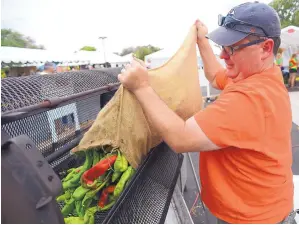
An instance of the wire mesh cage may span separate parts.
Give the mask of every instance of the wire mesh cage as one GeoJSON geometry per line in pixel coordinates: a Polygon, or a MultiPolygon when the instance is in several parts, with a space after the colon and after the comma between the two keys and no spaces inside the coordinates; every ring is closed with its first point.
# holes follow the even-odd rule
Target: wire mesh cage
{"type": "Polygon", "coordinates": [[[76,71],[48,75],[42,75],[6,78],[2,80],[1,101],[1,111],[2,113],[39,103],[48,98],[60,97],[64,97],[90,90],[112,83],[118,83],[117,74],[120,73],[120,68],[111,68],[111,69],[76,71]]]}
{"type": "MultiPolygon", "coordinates": [[[[13,120],[7,123],[1,124],[2,128],[12,137],[18,136],[22,134],[27,134],[35,143],[45,157],[56,151],[74,138],[80,133],[85,132],[92,124],[100,110],[107,101],[106,96],[110,97],[111,93],[103,93],[100,97],[98,93],[92,93],[86,96],[75,98],[64,105],[51,109],[43,110],[45,111],[17,120],[13,120]]],[[[16,78],[7,78],[2,81],[2,89],[1,97],[2,113],[9,113],[24,108],[24,107],[40,103],[46,99],[57,98],[61,98],[95,89],[111,83],[117,83],[117,75],[121,69],[104,70],[84,71],[62,73],[58,75],[54,75],[32,76],[16,78]]]]}
{"type": "MultiPolygon", "coordinates": [[[[76,71],[52,75],[34,76],[15,78],[7,78],[2,80],[2,91],[1,100],[2,120],[1,129],[5,131],[13,138],[23,134],[27,135],[35,144],[40,152],[48,161],[54,170],[62,179],[68,169],[81,165],[84,159],[70,153],[71,148],[77,145],[84,134],[92,124],[101,108],[111,99],[115,92],[115,88],[100,91],[96,90],[106,85],[117,84],[117,76],[121,68],[86,71],[76,71]],[[49,99],[64,99],[68,101],[61,101],[53,107],[45,107],[43,101],[49,99]],[[33,105],[37,106],[33,110],[29,109],[33,105]]],[[[97,213],[95,219],[95,223],[163,223],[165,219],[172,195],[180,169],[183,156],[176,154],[163,143],[150,152],[147,158],[137,170],[137,172],[113,208],[109,211],[97,213]]]]}

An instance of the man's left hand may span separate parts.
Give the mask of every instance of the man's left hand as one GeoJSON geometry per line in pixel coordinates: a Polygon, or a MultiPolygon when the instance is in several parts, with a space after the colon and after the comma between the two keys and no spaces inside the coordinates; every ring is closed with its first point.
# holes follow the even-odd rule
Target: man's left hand
{"type": "Polygon", "coordinates": [[[149,87],[150,85],[149,81],[149,77],[147,69],[137,61],[133,60],[130,64],[126,65],[125,70],[124,68],[118,76],[118,80],[122,83],[123,86],[129,90],[134,93],[138,90],[149,87]]]}

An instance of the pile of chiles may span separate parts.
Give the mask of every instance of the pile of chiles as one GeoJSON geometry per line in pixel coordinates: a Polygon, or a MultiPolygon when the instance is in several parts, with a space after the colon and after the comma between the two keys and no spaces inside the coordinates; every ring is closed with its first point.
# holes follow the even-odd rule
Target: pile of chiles
{"type": "Polygon", "coordinates": [[[133,175],[135,171],[129,164],[125,157],[121,153],[118,149],[113,149],[107,153],[104,148],[98,148],[96,149],[92,149],[85,151],[85,161],[83,165],[77,168],[73,168],[68,170],[66,175],[62,182],[64,193],[56,198],[58,202],[63,202],[64,206],[61,211],[64,217],[65,223],[70,224],[92,224],[95,222],[95,218],[94,214],[98,211],[104,211],[108,210],[113,206],[133,175]]]}

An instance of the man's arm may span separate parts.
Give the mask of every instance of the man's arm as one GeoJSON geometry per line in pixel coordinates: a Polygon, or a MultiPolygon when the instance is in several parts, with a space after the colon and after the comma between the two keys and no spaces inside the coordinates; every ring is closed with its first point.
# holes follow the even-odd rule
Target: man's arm
{"type": "Polygon", "coordinates": [[[222,65],[220,64],[215,55],[211,47],[207,38],[205,37],[208,32],[207,28],[201,21],[197,20],[196,22],[197,32],[197,43],[201,57],[203,62],[205,75],[206,77],[212,85],[213,87],[219,89],[218,85],[217,85],[215,77],[217,72],[223,69],[222,65]]]}
{"type": "Polygon", "coordinates": [[[161,136],[166,143],[177,153],[188,152],[196,152],[203,151],[221,149],[211,142],[203,132],[193,117],[187,120],[186,122],[182,119],[176,114],[164,103],[150,86],[137,90],[134,93],[140,104],[144,112],[149,120],[158,131],[161,136]]]}

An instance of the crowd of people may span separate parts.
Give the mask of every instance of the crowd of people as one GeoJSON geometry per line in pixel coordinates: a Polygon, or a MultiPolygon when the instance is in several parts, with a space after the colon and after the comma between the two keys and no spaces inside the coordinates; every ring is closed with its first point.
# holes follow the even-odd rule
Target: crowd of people
{"type": "Polygon", "coordinates": [[[281,53],[278,53],[276,57],[276,65],[278,65],[281,69],[284,79],[285,83],[287,83],[289,87],[290,88],[294,88],[296,84],[296,77],[299,76],[298,66],[299,66],[298,54],[294,53],[289,60],[289,66],[288,71],[283,65],[283,58],[281,53]]]}

